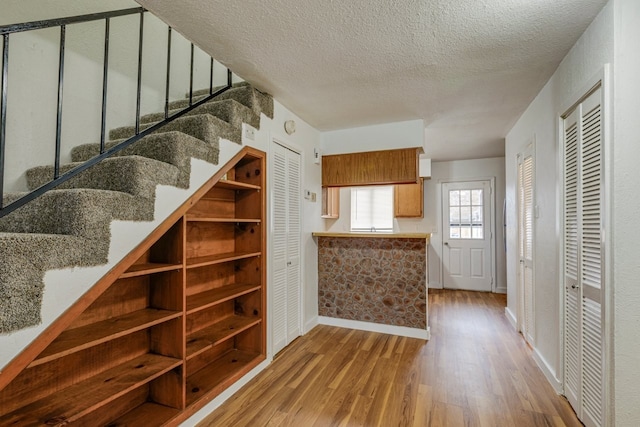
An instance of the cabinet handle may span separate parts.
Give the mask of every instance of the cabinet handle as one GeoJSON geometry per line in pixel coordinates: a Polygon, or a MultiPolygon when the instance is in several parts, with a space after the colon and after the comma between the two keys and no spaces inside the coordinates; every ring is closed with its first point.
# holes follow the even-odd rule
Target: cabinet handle
{"type": "Polygon", "coordinates": [[[287,263],[288,266],[292,265],[292,263],[293,262],[289,261],[287,263]]]}

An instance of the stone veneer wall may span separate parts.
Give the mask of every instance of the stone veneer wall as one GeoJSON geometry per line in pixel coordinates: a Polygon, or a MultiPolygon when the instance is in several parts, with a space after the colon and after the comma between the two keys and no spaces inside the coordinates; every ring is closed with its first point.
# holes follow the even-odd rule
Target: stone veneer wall
{"type": "Polygon", "coordinates": [[[424,329],[426,328],[426,311],[427,307],[426,282],[427,265],[426,254],[426,239],[410,238],[369,238],[349,237],[345,238],[320,236],[318,240],[319,315],[329,317],[424,329]]]}

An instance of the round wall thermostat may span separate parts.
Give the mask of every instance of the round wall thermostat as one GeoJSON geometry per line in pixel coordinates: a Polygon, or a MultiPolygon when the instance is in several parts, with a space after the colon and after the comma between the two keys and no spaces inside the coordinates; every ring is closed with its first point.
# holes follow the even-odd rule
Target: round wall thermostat
{"type": "Polygon", "coordinates": [[[286,122],[285,120],[284,126],[285,132],[289,135],[293,134],[295,132],[296,128],[296,124],[294,120],[287,120],[286,122]]]}

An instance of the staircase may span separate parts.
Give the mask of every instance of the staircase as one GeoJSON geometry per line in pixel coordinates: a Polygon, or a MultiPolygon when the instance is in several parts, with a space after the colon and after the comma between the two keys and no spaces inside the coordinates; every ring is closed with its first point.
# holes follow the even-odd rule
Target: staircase
{"type": "MultiPolygon", "coordinates": [[[[43,292],[57,292],[44,286],[45,274],[50,270],[97,266],[112,266],[119,260],[110,258],[111,243],[111,226],[114,221],[160,221],[156,207],[156,190],[159,185],[188,189],[191,193],[198,188],[190,188],[192,159],[199,159],[214,165],[219,162],[221,138],[241,145],[242,122],[259,129],[261,113],[273,119],[273,99],[245,83],[239,83],[212,101],[204,104],[131,145],[113,157],[105,160],[0,220],[0,333],[14,332],[40,323],[43,292]]],[[[100,150],[99,144],[87,144],[73,148],[72,163],[61,167],[61,173],[98,154],[100,150]]],[[[27,180],[31,190],[48,181],[53,174],[52,167],[44,166],[27,171],[27,180]]],[[[111,130],[107,149],[124,139],[134,135],[135,127],[125,127],[111,130]]],[[[164,118],[164,112],[141,117],[141,130],[164,118]]],[[[185,107],[190,102],[186,99],[170,103],[170,110],[185,107]]],[[[23,195],[18,193],[4,195],[5,205],[23,195]]],[[[163,206],[164,210],[170,212],[180,205],[177,199],[171,206],[163,206]]],[[[194,92],[194,103],[209,94],[194,92]]],[[[66,282],[58,280],[52,286],[63,288],[66,282]]]]}

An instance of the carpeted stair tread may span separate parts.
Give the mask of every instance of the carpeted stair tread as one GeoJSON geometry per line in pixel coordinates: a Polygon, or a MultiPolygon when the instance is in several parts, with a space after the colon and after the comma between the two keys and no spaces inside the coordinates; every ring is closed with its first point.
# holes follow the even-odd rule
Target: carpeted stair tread
{"type": "MultiPolygon", "coordinates": [[[[268,118],[273,118],[274,111],[273,102],[273,98],[269,95],[262,92],[249,85],[243,85],[238,87],[234,87],[217,96],[213,101],[219,101],[227,99],[233,99],[252,110],[258,116],[263,112],[268,118]]],[[[189,99],[171,102],[169,105],[170,110],[181,108],[189,107],[189,99]]],[[[205,99],[208,95],[193,96],[193,103],[205,99]]]]}
{"type": "MultiPolygon", "coordinates": [[[[219,118],[236,127],[241,127],[242,123],[246,123],[259,130],[260,122],[260,116],[247,107],[232,99],[227,99],[220,101],[214,101],[206,103],[185,114],[185,115],[204,114],[210,114],[219,118]]],[[[164,113],[155,113],[141,117],[141,123],[153,123],[164,119],[164,113]]],[[[170,116],[182,111],[180,109],[170,110],[170,116]]]]}
{"type": "MultiPolygon", "coordinates": [[[[208,88],[202,89],[198,89],[193,91],[193,96],[197,96],[208,95],[211,93],[214,93],[219,90],[225,87],[226,86],[216,86],[211,90],[208,88]]],[[[232,84],[232,88],[242,87],[251,85],[248,82],[244,81],[239,81],[241,82],[236,82],[232,84]]],[[[185,98],[189,99],[189,92],[185,92],[185,98]]]]}
{"type": "MultiPolygon", "coordinates": [[[[177,185],[179,170],[173,165],[156,160],[133,155],[135,156],[128,156],[109,158],[102,161],[57,187],[58,189],[81,188],[87,188],[118,191],[151,199],[155,198],[155,190],[157,185],[177,185]]],[[[48,182],[53,175],[54,170],[53,166],[42,166],[27,170],[26,176],[29,189],[33,190],[48,182]]],[[[61,173],[66,173],[83,163],[72,163],[60,167],[61,173]]]]}
{"type": "MultiPolygon", "coordinates": [[[[177,188],[188,188],[191,170],[191,158],[196,158],[217,165],[219,158],[219,144],[212,145],[184,133],[176,131],[147,135],[123,150],[117,153],[112,157],[135,155],[153,159],[170,164],[178,168],[177,188]]],[[[85,144],[73,148],[71,154],[72,162],[84,162],[100,154],[100,144],[85,144]]],[[[125,140],[114,140],[105,144],[107,150],[125,140]]]]}
{"type": "MultiPolygon", "coordinates": [[[[49,191],[8,215],[0,219],[0,232],[21,233],[64,234],[102,240],[108,249],[110,233],[110,224],[112,220],[151,221],[154,216],[154,200],[117,191],[89,189],[65,189],[49,191]]],[[[3,198],[6,204],[20,197],[23,193],[9,193],[3,198]]]]}
{"type": "MultiPolygon", "coordinates": [[[[241,144],[241,129],[235,128],[228,123],[221,119],[208,114],[198,114],[178,118],[153,133],[164,133],[170,131],[180,131],[199,139],[209,144],[217,144],[220,138],[226,139],[236,143],[241,144]]],[[[129,138],[135,135],[135,126],[128,126],[111,130],[109,135],[111,140],[129,138]]],[[[151,127],[154,123],[148,123],[140,126],[141,130],[151,127]]]]}
{"type": "Polygon", "coordinates": [[[44,289],[43,278],[46,271],[71,266],[88,265],[87,252],[93,252],[93,244],[86,239],[77,236],[28,233],[0,233],[0,295],[0,332],[6,332],[40,324],[42,296],[44,289]]]}

